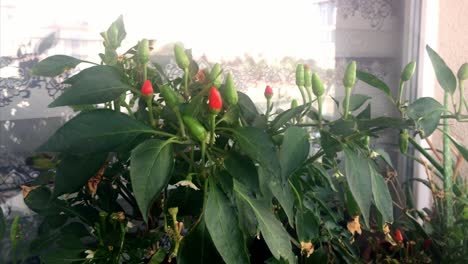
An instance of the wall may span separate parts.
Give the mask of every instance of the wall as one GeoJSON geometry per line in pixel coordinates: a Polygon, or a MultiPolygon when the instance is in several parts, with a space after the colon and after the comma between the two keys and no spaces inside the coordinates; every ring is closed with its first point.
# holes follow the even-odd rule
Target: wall
{"type": "MultiPolygon", "coordinates": [[[[439,3],[439,38],[437,51],[442,56],[449,67],[453,70],[455,75],[462,64],[468,62],[468,14],[468,0],[441,0],[439,3]]],[[[468,144],[468,123],[453,123],[451,130],[452,134],[458,139],[462,141],[466,147],[468,144]]],[[[436,92],[437,99],[442,103],[443,97],[442,90],[437,83],[436,92]]],[[[465,162],[460,174],[466,178],[468,173],[468,164],[465,162]]],[[[466,87],[464,93],[465,98],[468,98],[468,90],[466,87]]],[[[454,98],[458,106],[458,90],[454,98]]],[[[437,140],[438,145],[440,145],[440,140],[437,140]]],[[[465,81],[465,88],[467,85],[465,81]]]]}

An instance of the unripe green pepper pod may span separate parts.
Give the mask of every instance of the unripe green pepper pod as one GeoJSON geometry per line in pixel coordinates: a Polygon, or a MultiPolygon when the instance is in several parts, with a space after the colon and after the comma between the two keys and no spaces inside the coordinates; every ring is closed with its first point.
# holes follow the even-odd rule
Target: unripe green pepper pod
{"type": "Polygon", "coordinates": [[[401,80],[406,82],[406,81],[410,80],[413,75],[415,71],[416,66],[416,62],[414,61],[412,61],[406,65],[401,75],[401,80]]]}
{"type": "Polygon", "coordinates": [[[318,96],[316,97],[320,97],[324,94],[325,90],[323,85],[319,77],[316,73],[313,73],[312,76],[312,88],[314,95],[318,96]]]}
{"type": "Polygon", "coordinates": [[[160,93],[164,99],[167,105],[172,109],[176,109],[179,104],[178,94],[169,86],[167,85],[163,85],[158,89],[160,89],[160,93]]]}
{"type": "Polygon", "coordinates": [[[311,89],[312,87],[312,74],[310,70],[309,69],[305,69],[304,76],[304,85],[307,89],[311,89]]]}
{"type": "Polygon", "coordinates": [[[369,148],[370,140],[370,136],[365,136],[364,138],[364,142],[363,142],[367,148],[368,146],[369,148]]]}
{"type": "Polygon", "coordinates": [[[149,62],[149,52],[150,54],[149,45],[149,41],[146,39],[142,39],[139,43],[137,49],[137,54],[138,60],[141,64],[145,64],[149,62]]]}
{"type": "Polygon", "coordinates": [[[291,102],[291,109],[297,108],[298,106],[298,101],[295,99],[294,98],[291,102]]]}
{"type": "Polygon", "coordinates": [[[464,63],[459,69],[457,73],[457,76],[460,81],[464,81],[464,80],[468,79],[468,63],[464,63]]]}
{"type": "Polygon", "coordinates": [[[407,129],[403,129],[400,134],[399,143],[400,150],[402,154],[406,154],[408,150],[409,144],[409,137],[407,129]]]}
{"type": "Polygon", "coordinates": [[[345,88],[351,88],[355,85],[356,79],[356,68],[357,66],[355,61],[351,61],[347,66],[344,77],[343,82],[345,88]]]}
{"type": "Polygon", "coordinates": [[[176,62],[179,67],[180,68],[184,70],[188,70],[190,63],[190,61],[185,51],[180,45],[176,44],[174,46],[174,51],[176,62]]]}
{"type": "Polygon", "coordinates": [[[224,88],[224,94],[225,100],[228,106],[232,106],[237,105],[238,101],[238,95],[237,90],[235,86],[234,81],[231,74],[229,73],[226,78],[224,88]]]}
{"type": "Polygon", "coordinates": [[[296,68],[296,85],[299,86],[304,86],[305,81],[304,78],[304,65],[302,64],[298,64],[296,68]]]}
{"type": "Polygon", "coordinates": [[[194,118],[190,116],[183,116],[183,120],[190,133],[191,133],[193,137],[200,142],[204,143],[206,141],[207,137],[207,132],[203,125],[197,120],[194,118]]]}
{"type": "Polygon", "coordinates": [[[209,79],[213,85],[214,86],[218,88],[219,88],[222,82],[221,70],[221,66],[217,63],[216,63],[211,70],[209,75],[209,79]]]}

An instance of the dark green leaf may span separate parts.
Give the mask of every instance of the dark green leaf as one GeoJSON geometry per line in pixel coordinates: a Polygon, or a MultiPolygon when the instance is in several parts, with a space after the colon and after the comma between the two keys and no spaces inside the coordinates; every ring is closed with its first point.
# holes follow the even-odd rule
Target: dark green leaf
{"type": "Polygon", "coordinates": [[[153,201],[167,185],[171,176],[171,172],[174,163],[172,147],[171,143],[156,139],[152,139],[143,142],[134,149],[131,154],[130,173],[133,192],[145,222],[147,221],[148,213],[153,201]]]}
{"type": "Polygon", "coordinates": [[[86,259],[82,255],[86,249],[74,249],[58,248],[53,250],[47,251],[47,253],[40,257],[42,261],[47,264],[61,264],[76,263],[79,261],[83,261],[86,259]]]}
{"type": "Polygon", "coordinates": [[[302,105],[295,108],[289,109],[277,115],[273,121],[271,122],[271,126],[270,128],[272,131],[276,131],[286,124],[287,122],[296,117],[302,112],[307,105],[302,105]]]}
{"type": "Polygon", "coordinates": [[[303,210],[298,210],[296,213],[296,231],[300,242],[304,242],[315,241],[319,236],[319,221],[314,214],[310,211],[304,208],[303,210]]]}
{"type": "Polygon", "coordinates": [[[205,224],[203,218],[188,234],[182,241],[178,254],[177,259],[177,264],[196,264],[219,263],[223,263],[223,261],[216,249],[211,239],[208,231],[205,224]]]}
{"type": "Polygon", "coordinates": [[[461,144],[454,138],[448,134],[444,133],[445,135],[449,137],[449,138],[453,143],[457,149],[462,155],[467,162],[468,160],[468,149],[466,148],[461,144]]]}
{"type": "Polygon", "coordinates": [[[136,120],[124,114],[114,111],[101,109],[100,110],[89,111],[81,113],[69,121],[55,132],[53,136],[49,138],[47,142],[40,146],[37,151],[46,152],[64,152],[74,154],[84,154],[100,152],[107,152],[112,150],[122,144],[130,141],[141,133],[151,133],[153,130],[136,120]]]}
{"type": "Polygon", "coordinates": [[[363,215],[364,221],[368,223],[370,213],[370,209],[372,201],[372,190],[371,177],[368,165],[367,159],[357,152],[345,146],[344,151],[346,159],[345,165],[346,177],[350,190],[354,198],[358,204],[363,215]]]}
{"type": "Polygon", "coordinates": [[[308,135],[307,131],[301,128],[297,127],[290,127],[285,131],[284,136],[283,142],[280,149],[279,155],[280,161],[281,171],[283,182],[287,180],[292,173],[293,173],[304,163],[308,156],[309,152],[310,144],[308,140],[308,135]]]}
{"type": "Polygon", "coordinates": [[[233,152],[224,160],[224,164],[227,171],[237,180],[246,186],[255,193],[259,190],[259,184],[257,170],[255,166],[249,158],[245,157],[233,152]]]}
{"type": "Polygon", "coordinates": [[[241,92],[238,92],[238,105],[242,115],[246,121],[250,124],[252,124],[253,123],[255,119],[259,114],[255,105],[251,100],[250,97],[245,94],[241,92]]]}
{"type": "Polygon", "coordinates": [[[426,50],[431,60],[437,79],[441,87],[447,92],[451,94],[455,93],[457,83],[456,78],[454,74],[441,57],[428,45],[426,45],[426,50]]]}
{"type": "Polygon", "coordinates": [[[37,47],[37,54],[41,54],[49,49],[54,46],[57,42],[57,33],[59,32],[53,32],[51,33],[41,40],[37,47]]]}
{"type": "Polygon", "coordinates": [[[166,253],[164,249],[163,248],[159,248],[156,252],[151,258],[151,259],[148,264],[159,264],[163,263],[164,260],[166,256],[166,253]]]}
{"type": "Polygon", "coordinates": [[[102,154],[97,154],[81,156],[68,155],[58,164],[55,180],[54,196],[58,196],[65,193],[71,193],[75,192],[85,185],[91,177],[93,177],[102,166],[103,166],[107,156],[107,154],[102,154]]]}
{"type": "Polygon", "coordinates": [[[131,89],[130,86],[122,81],[122,77],[118,70],[110,66],[104,66],[93,66],[82,71],[73,77],[74,79],[71,87],[66,90],[55,100],[48,107],[85,105],[104,103],[115,99],[125,92],[131,89]]]}
{"type": "Polygon", "coordinates": [[[257,128],[251,127],[244,127],[236,130],[234,136],[242,151],[246,153],[250,158],[259,163],[266,170],[268,174],[274,175],[274,177],[280,177],[280,167],[275,147],[269,135],[262,130],[257,128]]]}
{"type": "Polygon", "coordinates": [[[358,126],[359,130],[368,130],[372,128],[394,128],[396,129],[409,128],[413,125],[414,125],[412,121],[406,120],[405,120],[398,118],[387,117],[381,116],[383,117],[378,117],[373,119],[365,120],[358,120],[358,126]]]}
{"type": "Polygon", "coordinates": [[[359,94],[352,94],[350,98],[349,110],[352,111],[354,111],[358,109],[371,98],[370,96],[359,94]]]}
{"type": "Polygon", "coordinates": [[[375,169],[370,160],[368,163],[371,179],[372,187],[372,191],[375,204],[377,208],[382,215],[383,219],[386,223],[393,223],[393,209],[392,198],[389,191],[388,187],[383,178],[375,169]]]}
{"type": "Polygon", "coordinates": [[[208,197],[204,214],[205,223],[213,242],[222,258],[227,263],[249,263],[244,237],[241,231],[237,217],[237,213],[230,202],[227,196],[216,186],[214,182],[210,182],[210,191],[208,197]]]}
{"type": "Polygon", "coordinates": [[[83,61],[69,56],[61,55],[55,55],[47,58],[34,65],[31,70],[31,74],[38,76],[54,77],[63,73],[64,71],[75,68],[79,64],[83,61]]]}
{"type": "Polygon", "coordinates": [[[291,187],[287,181],[283,183],[278,179],[271,178],[268,181],[268,186],[271,193],[278,201],[285,212],[288,219],[289,224],[293,227],[294,219],[294,215],[293,211],[294,203],[294,196],[291,187]]]}
{"type": "Polygon", "coordinates": [[[384,92],[387,96],[391,98],[391,91],[389,87],[381,80],[375,76],[369,73],[361,71],[358,70],[356,73],[356,77],[360,80],[375,88],[376,88],[384,92]]]}
{"type": "Polygon", "coordinates": [[[279,260],[282,257],[289,261],[289,263],[296,263],[296,259],[292,251],[289,235],[281,223],[276,218],[270,209],[267,202],[250,198],[239,186],[238,188],[239,183],[235,181],[235,190],[238,197],[248,203],[256,215],[260,231],[263,236],[265,241],[274,257],[279,260]]]}
{"type": "Polygon", "coordinates": [[[331,177],[329,174],[322,165],[315,163],[314,163],[311,165],[316,172],[324,178],[325,178],[330,187],[333,191],[337,192],[336,187],[335,187],[331,177]]]}
{"type": "Polygon", "coordinates": [[[371,117],[371,104],[368,104],[365,109],[356,116],[359,119],[370,119],[371,117]]]}
{"type": "Polygon", "coordinates": [[[347,136],[351,135],[353,133],[358,129],[358,125],[356,121],[355,120],[350,118],[351,119],[339,119],[334,121],[330,123],[330,130],[329,128],[330,133],[335,134],[333,135],[347,136]]]}
{"type": "Polygon", "coordinates": [[[24,199],[25,204],[33,211],[38,213],[42,213],[46,211],[51,208],[50,200],[52,196],[52,194],[49,188],[44,186],[42,186],[35,189],[31,190],[27,196],[24,199]]]}
{"type": "Polygon", "coordinates": [[[324,151],[327,156],[332,157],[338,152],[342,150],[342,147],[340,143],[332,134],[325,130],[320,130],[320,139],[321,145],[324,151]]]}
{"type": "Polygon", "coordinates": [[[408,117],[412,119],[419,127],[423,131],[422,138],[425,138],[431,135],[437,127],[439,123],[441,114],[445,111],[445,108],[438,102],[434,99],[429,97],[423,97],[418,99],[408,106],[407,111],[408,117]]]}
{"type": "Polygon", "coordinates": [[[380,156],[387,164],[388,165],[393,168],[395,167],[393,165],[391,159],[389,155],[385,150],[381,149],[377,149],[375,150],[380,156]]]}

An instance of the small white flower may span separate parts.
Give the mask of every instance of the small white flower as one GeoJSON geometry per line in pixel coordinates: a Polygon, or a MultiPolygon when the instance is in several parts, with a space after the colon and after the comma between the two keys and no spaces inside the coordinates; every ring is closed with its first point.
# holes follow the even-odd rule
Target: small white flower
{"type": "Polygon", "coordinates": [[[374,159],[378,157],[380,154],[378,152],[372,151],[371,150],[370,156],[369,154],[370,158],[374,159]]]}
{"type": "Polygon", "coordinates": [[[188,187],[195,190],[201,190],[191,181],[187,180],[183,180],[178,182],[174,185],[178,187],[181,186],[188,187]]]}

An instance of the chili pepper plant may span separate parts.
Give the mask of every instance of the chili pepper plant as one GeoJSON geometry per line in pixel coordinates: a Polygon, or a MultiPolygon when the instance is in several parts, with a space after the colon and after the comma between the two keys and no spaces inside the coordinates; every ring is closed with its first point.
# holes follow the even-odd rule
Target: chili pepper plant
{"type": "MultiPolygon", "coordinates": [[[[415,64],[411,62],[401,76],[399,97],[394,97],[387,85],[372,74],[360,71],[356,62],[349,62],[343,78],[344,100],[338,103],[339,116],[333,119],[322,115],[327,87],[308,66],[298,64],[296,72],[296,82],[302,101],[292,100],[290,109],[281,112],[272,105],[276,87],[266,86],[265,93],[266,112],[262,113],[247,95],[237,90],[234,77],[217,64],[208,69],[200,69],[189,51],[178,45],[174,46],[175,61],[184,74],[174,79],[168,77],[161,66],[149,59],[153,43],[144,39],[121,54],[120,44],[126,35],[123,20],[121,16],[102,34],[105,53],[100,53],[101,62],[95,63],[61,55],[54,55],[39,62],[31,72],[36,75],[55,77],[81,64],[90,66],[64,81],[69,87],[51,103],[49,107],[70,106],[78,113],[56,131],[37,151],[42,154],[34,157],[35,166],[43,171],[35,185],[25,188],[25,203],[44,218],[37,236],[22,253],[17,249],[11,255],[39,256],[44,263],[265,263],[357,263],[366,253],[366,238],[391,242],[388,255],[397,250],[405,237],[401,232],[395,237],[393,196],[402,190],[388,189],[392,180],[385,171],[393,166],[387,152],[373,147],[383,131],[401,134],[400,150],[406,154],[409,143],[419,148],[411,133],[426,137],[432,134],[446,108],[432,98],[421,98],[409,104],[401,96],[405,84],[413,75],[415,64]],[[368,97],[354,87],[358,80],[380,89],[402,114],[398,117],[372,116],[368,97]]],[[[461,144],[454,144],[462,151],[467,152],[461,144]]],[[[461,112],[457,111],[455,116],[461,119],[461,112]]],[[[464,103],[460,111],[467,109],[464,103]]]]}

